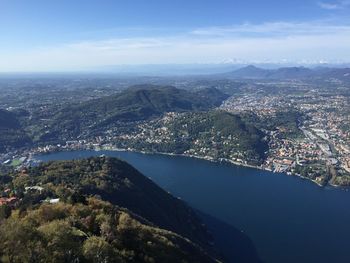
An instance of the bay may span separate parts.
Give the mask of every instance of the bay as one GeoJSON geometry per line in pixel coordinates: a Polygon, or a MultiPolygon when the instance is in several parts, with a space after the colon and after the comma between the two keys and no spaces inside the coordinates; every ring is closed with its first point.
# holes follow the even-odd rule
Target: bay
{"type": "MultiPolygon", "coordinates": [[[[61,152],[37,156],[37,159],[44,161],[77,159],[92,156],[106,155],[120,158],[128,162],[163,188],[177,197],[181,198],[194,208],[238,230],[251,239],[262,261],[275,263],[286,262],[340,262],[350,262],[350,192],[345,189],[329,187],[322,188],[311,182],[297,177],[249,168],[185,157],[117,151],[74,151],[70,152],[61,152]]],[[[214,235],[216,239],[224,238],[223,233],[214,229],[214,235]]],[[[221,240],[220,244],[224,247],[225,241],[221,240]]],[[[231,249],[226,247],[222,250],[231,249]]]]}

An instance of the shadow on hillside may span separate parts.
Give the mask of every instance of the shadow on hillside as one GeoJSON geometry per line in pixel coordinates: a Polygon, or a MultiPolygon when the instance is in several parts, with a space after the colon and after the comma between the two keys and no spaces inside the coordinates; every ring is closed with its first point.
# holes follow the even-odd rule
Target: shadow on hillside
{"type": "Polygon", "coordinates": [[[247,235],[243,233],[239,230],[232,226],[218,219],[197,210],[197,212],[202,220],[206,225],[208,229],[213,236],[215,244],[215,247],[217,247],[223,255],[224,262],[233,263],[265,263],[260,260],[255,247],[251,239],[247,235]]]}

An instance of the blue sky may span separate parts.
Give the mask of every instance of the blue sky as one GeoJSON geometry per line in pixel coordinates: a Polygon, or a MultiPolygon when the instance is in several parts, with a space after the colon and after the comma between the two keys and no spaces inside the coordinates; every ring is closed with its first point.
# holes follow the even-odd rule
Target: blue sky
{"type": "Polygon", "coordinates": [[[268,62],[282,63],[286,62],[299,63],[322,62],[350,62],[350,0],[296,0],[292,1],[260,0],[218,0],[214,1],[204,0],[128,0],[122,1],[114,0],[0,0],[0,71],[59,71],[79,70],[103,66],[125,64],[154,64],[219,63],[223,61],[231,61],[251,63],[268,62]]]}

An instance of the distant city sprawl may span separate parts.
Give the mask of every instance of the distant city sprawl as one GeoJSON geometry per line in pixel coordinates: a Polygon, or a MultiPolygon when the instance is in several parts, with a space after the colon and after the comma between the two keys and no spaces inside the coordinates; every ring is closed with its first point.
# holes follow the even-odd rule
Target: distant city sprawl
{"type": "MultiPolygon", "coordinates": [[[[0,158],[1,162],[6,169],[13,167],[19,169],[33,162],[33,156],[37,153],[66,150],[85,149],[120,149],[145,152],[183,155],[230,163],[301,176],[312,180],[320,185],[350,185],[350,110],[348,106],[350,98],[349,82],[344,74],[344,70],[340,70],[330,76],[301,78],[270,79],[266,77],[262,79],[232,78],[227,75],[218,75],[202,77],[95,79],[83,79],[71,77],[67,79],[15,80],[2,81],[3,92],[0,96],[0,102],[7,107],[0,111],[3,120],[0,139],[3,141],[0,158]],[[153,84],[133,85],[139,81],[150,82],[153,84]]],[[[282,71],[295,71],[295,68],[282,71]]],[[[253,68],[248,66],[244,72],[253,68]]]]}

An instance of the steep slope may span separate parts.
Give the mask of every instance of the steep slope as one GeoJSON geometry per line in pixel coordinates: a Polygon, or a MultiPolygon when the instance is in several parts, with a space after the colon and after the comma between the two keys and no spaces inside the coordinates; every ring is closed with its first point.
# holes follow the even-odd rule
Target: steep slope
{"type": "Polygon", "coordinates": [[[106,122],[116,120],[130,121],[146,119],[170,111],[180,112],[185,111],[206,110],[219,105],[218,101],[221,101],[228,97],[217,90],[214,92],[211,88],[211,93],[207,90],[199,91],[196,93],[192,93],[185,90],[178,89],[170,86],[164,86],[141,85],[132,87],[118,95],[114,97],[101,99],[96,101],[92,101],[82,106],[83,111],[93,107],[96,111],[100,111],[105,117],[107,115],[106,122]]]}
{"type": "Polygon", "coordinates": [[[13,215],[3,221],[0,230],[0,254],[1,262],[137,262],[216,262],[197,245],[175,233],[155,227],[126,210],[95,198],[88,198],[82,203],[69,204],[65,203],[51,204],[42,204],[34,208],[11,211],[13,215]]]}
{"type": "Polygon", "coordinates": [[[189,148],[198,153],[202,152],[206,156],[210,156],[216,159],[219,158],[234,159],[232,158],[248,160],[249,163],[258,164],[264,159],[264,153],[267,149],[267,144],[263,140],[264,134],[252,125],[245,123],[239,116],[228,113],[224,111],[210,111],[212,112],[200,113],[190,113],[170,124],[170,130],[179,138],[188,137],[187,141],[189,142],[189,148]]]}
{"type": "MultiPolygon", "coordinates": [[[[13,183],[16,189],[24,189],[24,187],[35,185],[40,185],[48,190],[47,196],[58,197],[64,200],[69,200],[76,199],[80,196],[99,195],[104,200],[119,206],[124,207],[160,227],[177,233],[207,248],[210,238],[206,230],[202,225],[196,214],[186,205],[163,190],[128,164],[118,159],[112,158],[102,157],[100,158],[92,158],[81,160],[44,163],[37,167],[30,168],[26,177],[18,176],[13,183]]],[[[32,200],[22,201],[31,205],[32,200]]]]}
{"type": "Polygon", "coordinates": [[[231,114],[227,112],[218,110],[214,110],[206,112],[191,112],[180,114],[168,114],[165,117],[150,123],[147,129],[142,125],[135,133],[126,138],[123,136],[115,141],[116,146],[122,148],[130,147],[140,151],[192,155],[200,157],[208,157],[217,160],[223,158],[241,162],[244,160],[251,164],[258,165],[263,161],[268,147],[267,143],[264,139],[264,133],[251,124],[243,120],[237,115],[231,114]]]}
{"type": "Polygon", "coordinates": [[[42,140],[62,138],[73,138],[81,134],[82,132],[87,133],[98,130],[100,131],[115,127],[119,122],[124,123],[145,120],[161,115],[166,112],[174,112],[197,111],[206,110],[220,105],[223,100],[228,96],[215,89],[204,90],[194,93],[169,86],[140,85],[132,87],[117,95],[94,100],[78,105],[72,105],[55,112],[48,130],[43,131],[42,140]]]}
{"type": "Polygon", "coordinates": [[[6,150],[6,148],[11,147],[20,147],[31,141],[25,133],[16,117],[16,115],[11,112],[4,110],[0,109],[0,152],[6,150]]]}
{"type": "Polygon", "coordinates": [[[215,88],[211,87],[212,88],[208,88],[202,89],[200,90],[195,93],[198,97],[198,98],[202,99],[203,102],[207,103],[206,107],[209,109],[220,106],[224,100],[226,100],[229,96],[226,94],[215,88]]]}

